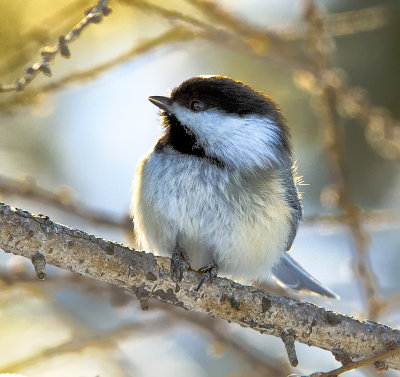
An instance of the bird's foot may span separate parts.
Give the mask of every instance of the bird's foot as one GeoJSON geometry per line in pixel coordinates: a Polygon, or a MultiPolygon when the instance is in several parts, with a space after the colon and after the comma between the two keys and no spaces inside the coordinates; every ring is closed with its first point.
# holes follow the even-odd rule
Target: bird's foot
{"type": "Polygon", "coordinates": [[[217,265],[213,263],[209,263],[209,264],[201,268],[196,272],[198,272],[202,274],[202,278],[199,284],[195,290],[195,291],[199,291],[204,282],[208,282],[211,284],[213,279],[217,277],[218,270],[218,266],[217,265]]]}
{"type": "Polygon", "coordinates": [[[189,269],[191,268],[190,261],[188,255],[184,249],[178,246],[176,246],[173,252],[171,259],[171,265],[170,269],[171,275],[174,281],[181,281],[183,277],[183,273],[185,266],[189,269]]]}

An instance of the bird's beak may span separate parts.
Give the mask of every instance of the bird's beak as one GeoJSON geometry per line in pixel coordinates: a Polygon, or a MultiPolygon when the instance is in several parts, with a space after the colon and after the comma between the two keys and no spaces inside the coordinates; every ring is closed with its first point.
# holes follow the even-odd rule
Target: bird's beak
{"type": "Polygon", "coordinates": [[[161,109],[167,111],[167,112],[171,112],[171,99],[167,97],[161,96],[151,96],[147,99],[149,99],[149,101],[161,109]]]}

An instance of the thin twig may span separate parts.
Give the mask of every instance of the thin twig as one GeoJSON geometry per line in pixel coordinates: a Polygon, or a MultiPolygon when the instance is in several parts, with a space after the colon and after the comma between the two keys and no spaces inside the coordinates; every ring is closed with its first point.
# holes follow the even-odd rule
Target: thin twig
{"type": "MultiPolygon", "coordinates": [[[[383,210],[377,209],[371,210],[359,209],[359,216],[361,223],[362,221],[363,226],[374,232],[382,231],[390,229],[398,229],[400,226],[400,209],[387,209],[383,210]]],[[[335,227],[346,225],[346,216],[343,214],[316,214],[305,217],[301,226],[302,228],[317,227],[321,227],[322,230],[327,231],[335,230],[335,227]]]]}
{"type": "Polygon", "coordinates": [[[26,91],[22,95],[18,93],[11,97],[0,102],[0,111],[5,111],[9,112],[18,105],[25,105],[32,104],[44,94],[49,93],[64,88],[69,85],[78,82],[84,82],[95,79],[105,72],[122,64],[134,58],[149,52],[162,46],[180,42],[192,40],[196,38],[200,38],[200,35],[182,26],[175,26],[158,36],[141,42],[133,47],[128,51],[115,58],[86,70],[69,74],[58,80],[26,91]]]}
{"type": "Polygon", "coordinates": [[[83,0],[75,0],[74,2],[70,2],[50,16],[44,18],[39,21],[37,19],[35,25],[27,30],[20,33],[19,38],[21,44],[17,46],[18,48],[7,51],[7,54],[2,55],[2,61],[0,61],[0,72],[6,72],[21,63],[28,55],[30,51],[32,51],[42,44],[44,40],[48,40],[51,32],[54,39],[54,35],[59,35],[65,28],[71,24],[72,17],[76,17],[77,9],[81,13],[83,0]]]}
{"type": "MultiPolygon", "coordinates": [[[[391,7],[386,5],[377,5],[360,9],[328,14],[323,14],[322,18],[328,32],[333,37],[338,37],[361,33],[379,29],[390,24],[393,20],[391,7]]],[[[288,21],[290,22],[281,21],[275,26],[269,26],[268,29],[278,35],[283,39],[289,41],[303,39],[306,33],[307,27],[307,23],[301,21],[288,21]]]]}
{"type": "MultiPolygon", "coordinates": [[[[202,33],[203,38],[210,41],[235,50],[239,50],[259,56],[260,58],[275,62],[290,72],[297,69],[302,70],[307,70],[312,68],[312,63],[305,54],[298,50],[291,49],[286,46],[287,42],[281,39],[271,31],[261,31],[255,27],[252,28],[252,35],[249,29],[246,34],[238,33],[235,27],[228,28],[230,23],[223,20],[205,22],[196,18],[180,12],[176,10],[171,10],[143,0],[135,0],[135,2],[124,0],[124,4],[133,6],[139,10],[160,16],[165,20],[173,24],[184,24],[189,27],[193,27],[194,31],[202,33]]],[[[245,29],[245,23],[241,22],[241,24],[236,27],[245,29]]]]}
{"type": "Polygon", "coordinates": [[[46,278],[46,269],[45,271],[46,262],[44,257],[40,252],[36,252],[34,256],[33,256],[31,260],[35,270],[37,277],[41,280],[45,280],[46,278]]]}
{"type": "Polygon", "coordinates": [[[19,91],[23,90],[37,75],[40,71],[41,72],[51,77],[51,71],[48,65],[53,63],[56,56],[59,53],[66,58],[70,57],[69,44],[76,39],[87,26],[92,23],[99,23],[104,15],[104,16],[108,15],[111,10],[107,6],[109,0],[99,0],[96,6],[88,10],[86,15],[68,34],[60,36],[57,44],[51,47],[49,46],[43,48],[41,52],[42,58],[40,61],[27,68],[24,76],[18,79],[12,84],[0,84],[0,92],[19,91]]]}
{"type": "Polygon", "coordinates": [[[214,0],[189,0],[189,3],[194,6],[210,19],[213,23],[221,25],[225,27],[238,39],[238,37],[243,38],[248,46],[258,55],[268,55],[272,58],[285,62],[295,60],[303,65],[310,67],[312,63],[304,53],[295,45],[286,43],[286,40],[282,39],[280,35],[271,30],[262,29],[249,23],[228,11],[222,7],[214,0]]]}
{"type": "Polygon", "coordinates": [[[363,366],[369,365],[375,363],[379,361],[384,361],[395,356],[396,355],[400,354],[400,347],[393,349],[382,353],[382,354],[361,360],[349,363],[329,372],[320,372],[312,373],[309,377],[336,377],[345,372],[359,368],[363,366]]]}

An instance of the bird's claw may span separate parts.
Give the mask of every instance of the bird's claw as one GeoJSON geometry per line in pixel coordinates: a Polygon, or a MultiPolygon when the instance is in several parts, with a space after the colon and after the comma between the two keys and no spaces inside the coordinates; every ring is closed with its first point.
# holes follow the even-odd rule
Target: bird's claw
{"type": "Polygon", "coordinates": [[[218,268],[214,263],[209,263],[209,264],[199,269],[198,272],[202,274],[202,278],[199,284],[195,290],[196,292],[199,291],[204,282],[209,282],[211,285],[213,278],[214,280],[217,276],[218,268]]]}
{"type": "Polygon", "coordinates": [[[189,258],[187,254],[184,250],[184,249],[178,246],[176,246],[173,252],[171,259],[171,265],[170,270],[173,280],[177,281],[181,281],[183,277],[183,272],[185,267],[189,268],[190,269],[191,267],[189,258]]]}

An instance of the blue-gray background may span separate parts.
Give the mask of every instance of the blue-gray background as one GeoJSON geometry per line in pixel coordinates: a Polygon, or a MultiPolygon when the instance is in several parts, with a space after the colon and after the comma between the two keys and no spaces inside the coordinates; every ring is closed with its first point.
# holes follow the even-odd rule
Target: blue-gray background
{"type": "MultiPolygon", "coordinates": [[[[130,201],[130,186],[138,159],[150,149],[161,132],[156,108],[147,101],[148,95],[163,95],[187,78],[202,74],[222,74],[244,81],[256,89],[266,92],[279,103],[290,125],[299,172],[303,177],[303,205],[306,216],[337,212],[321,200],[321,195],[333,182],[323,149],[321,120],[312,109],[309,94],[296,86],[292,76],[274,62],[206,41],[196,41],[183,44],[166,45],[112,68],[94,80],[75,84],[41,96],[34,106],[19,106],[0,113],[0,175],[15,179],[28,175],[34,177],[40,186],[52,190],[66,184],[81,203],[116,217],[124,217],[128,212],[130,201]]],[[[28,376],[155,376],[244,376],[257,375],[250,365],[237,356],[229,347],[225,348],[206,333],[183,322],[157,332],[139,331],[114,340],[114,347],[104,347],[95,343],[71,352],[62,352],[31,362],[25,362],[30,357],[72,339],[78,332],[93,334],[114,330],[126,322],[154,320],[157,313],[141,314],[134,302],[118,308],[102,297],[67,285],[41,291],[37,286],[26,283],[0,284],[0,370],[18,361],[23,362],[17,371],[28,376]]],[[[400,85],[399,64],[400,56],[398,7],[396,1],[320,1],[330,14],[384,4],[392,14],[381,27],[368,31],[337,37],[333,65],[342,68],[349,86],[360,86],[367,89],[371,103],[387,108],[395,119],[400,117],[398,90],[400,85]]],[[[27,52],[22,58],[17,53],[32,38],[38,47],[55,42],[58,34],[52,35],[52,28],[66,32],[82,17],[79,11],[88,6],[83,2],[19,1],[1,2],[0,25],[0,82],[11,81],[23,72],[23,67],[37,60],[39,54],[27,52]],[[73,5],[69,14],[58,13],[64,24],[51,17],[68,4],[73,5]],[[44,31],[42,39],[33,36],[32,29],[44,31]],[[19,57],[13,64],[9,64],[16,53],[19,57]]],[[[304,295],[299,297],[335,310],[364,318],[365,308],[359,282],[352,271],[353,245],[346,226],[302,226],[293,246],[293,255],[303,266],[340,295],[342,300],[334,302],[304,295]]],[[[119,2],[110,2],[114,12],[99,25],[92,25],[70,46],[72,57],[68,61],[57,56],[52,78],[38,77],[31,85],[35,87],[118,56],[145,38],[155,36],[169,27],[168,22],[119,2]]],[[[361,121],[345,120],[344,134],[346,159],[354,202],[365,209],[394,209],[400,207],[400,172],[398,160],[385,159],[370,146],[365,137],[365,128],[361,121]]],[[[367,226],[370,237],[369,256],[383,297],[400,291],[398,223],[382,227],[367,226]]],[[[271,28],[302,19],[302,1],[281,1],[242,0],[237,2],[219,1],[220,5],[252,23],[271,28]]],[[[95,226],[48,206],[13,195],[2,195],[2,201],[35,212],[45,213],[57,221],[121,242],[128,242],[125,232],[95,226]]],[[[277,364],[286,359],[284,348],[279,340],[231,325],[222,324],[223,330],[276,360],[277,364]]],[[[330,370],[338,365],[329,353],[296,344],[300,363],[295,372],[304,374],[319,370],[330,370]]],[[[159,5],[202,17],[185,2],[175,0],[159,5]]],[[[20,259],[0,254],[1,270],[22,268],[20,259]]],[[[384,314],[379,320],[397,328],[400,318],[395,309],[384,314]]]]}

